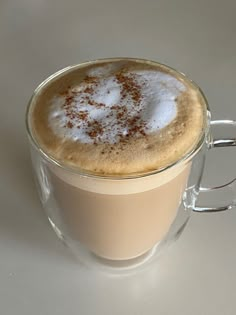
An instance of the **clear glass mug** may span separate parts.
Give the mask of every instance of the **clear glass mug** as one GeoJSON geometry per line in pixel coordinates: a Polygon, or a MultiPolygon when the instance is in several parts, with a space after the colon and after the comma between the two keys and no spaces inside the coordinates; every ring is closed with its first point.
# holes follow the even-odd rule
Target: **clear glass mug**
{"type": "Polygon", "coordinates": [[[69,167],[55,160],[46,153],[35,140],[32,130],[30,120],[32,108],[35,100],[44,86],[50,84],[52,79],[71,69],[80,67],[80,64],[66,68],[56,73],[44,81],[35,91],[29,103],[26,115],[26,122],[33,166],[40,199],[51,225],[58,236],[73,252],[84,265],[108,271],[118,272],[142,265],[143,266],[155,260],[161,249],[179,236],[188,222],[192,211],[203,212],[212,212],[228,210],[236,205],[236,179],[219,187],[209,188],[204,188],[200,186],[206,154],[210,150],[222,147],[236,146],[236,121],[228,120],[211,121],[210,111],[205,96],[198,86],[191,81],[196,87],[206,103],[206,126],[196,147],[188,154],[172,165],[160,170],[149,173],[126,177],[99,176],[69,167]],[[222,193],[226,196],[227,192],[232,192],[232,198],[223,205],[199,206],[197,202],[199,194],[210,192],[214,196],[222,193]]]}

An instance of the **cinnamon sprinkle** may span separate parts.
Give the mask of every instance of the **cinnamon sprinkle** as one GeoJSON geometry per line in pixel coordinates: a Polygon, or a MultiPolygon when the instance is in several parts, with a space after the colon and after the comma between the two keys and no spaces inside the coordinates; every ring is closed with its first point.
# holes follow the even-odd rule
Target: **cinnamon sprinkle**
{"type": "MultiPolygon", "coordinates": [[[[142,86],[137,82],[135,73],[128,73],[123,69],[116,74],[114,80],[121,86],[121,98],[120,100],[121,104],[116,104],[110,107],[110,111],[105,117],[110,118],[115,117],[115,125],[106,126],[104,127],[104,123],[97,120],[91,120],[89,117],[89,112],[78,108],[84,104],[84,103],[97,108],[105,108],[106,104],[97,102],[92,98],[98,85],[99,81],[98,77],[87,76],[84,78],[82,83],[86,83],[85,87],[80,91],[72,90],[70,87],[61,94],[65,97],[65,103],[61,106],[64,108],[66,116],[69,120],[64,127],[71,129],[75,126],[79,129],[84,126],[87,130],[85,132],[96,144],[101,141],[101,137],[104,135],[104,128],[108,131],[116,127],[117,131],[117,138],[122,143],[127,142],[130,137],[139,136],[145,136],[146,124],[141,118],[141,110],[139,107],[142,100],[142,86]],[[132,101],[130,108],[134,107],[134,111],[131,109],[130,114],[126,106],[122,104],[123,101],[128,102],[130,97],[132,101]],[[80,103],[75,99],[80,95],[80,103]],[[124,129],[128,132],[124,135],[124,129]],[[134,113],[135,111],[135,116],[130,115],[134,113]],[[81,94],[85,93],[81,98],[81,94]]],[[[102,141],[104,144],[107,140],[103,137],[102,141]]],[[[106,91],[109,95],[110,90],[106,91]]]]}

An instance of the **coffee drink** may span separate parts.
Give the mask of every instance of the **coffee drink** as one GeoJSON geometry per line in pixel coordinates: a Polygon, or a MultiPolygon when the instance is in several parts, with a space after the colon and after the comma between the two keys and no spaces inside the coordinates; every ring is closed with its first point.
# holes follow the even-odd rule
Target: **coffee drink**
{"type": "Polygon", "coordinates": [[[167,67],[153,62],[130,59],[115,59],[90,62],[65,69],[42,84],[32,99],[29,114],[29,125],[35,142],[52,162],[47,164],[47,175],[51,184],[51,193],[57,204],[57,216],[49,218],[67,237],[84,245],[95,254],[108,259],[118,260],[134,258],[145,253],[164,238],[174,220],[186,186],[191,165],[188,157],[196,150],[206,124],[206,112],[205,103],[197,88],[182,75],[167,67]]]}

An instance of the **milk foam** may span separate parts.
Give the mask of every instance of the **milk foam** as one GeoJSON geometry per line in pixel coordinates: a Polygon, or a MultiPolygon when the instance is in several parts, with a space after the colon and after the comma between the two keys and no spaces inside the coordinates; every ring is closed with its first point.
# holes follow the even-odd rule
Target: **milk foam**
{"type": "Polygon", "coordinates": [[[51,171],[62,180],[67,183],[77,188],[87,191],[99,194],[116,195],[125,195],[141,193],[155,189],[164,185],[176,178],[179,174],[184,173],[188,176],[191,166],[191,162],[187,161],[170,169],[168,169],[163,172],[147,176],[134,178],[135,179],[126,179],[118,180],[95,178],[88,176],[84,177],[72,172],[70,173],[59,167],[54,165],[50,166],[51,171]]]}
{"type": "MultiPolygon", "coordinates": [[[[57,95],[52,98],[48,120],[51,128],[55,134],[63,138],[84,143],[92,143],[96,142],[113,144],[118,142],[132,131],[128,121],[135,121],[135,126],[142,129],[143,133],[148,134],[163,129],[175,119],[177,112],[176,98],[186,89],[185,85],[180,81],[167,73],[150,69],[144,70],[135,70],[131,69],[124,73],[124,77],[131,78],[139,91],[140,97],[136,97],[137,92],[132,90],[124,94],[124,85],[117,79],[115,70],[104,65],[104,67],[98,67],[88,72],[88,80],[83,81],[79,84],[68,89],[67,93],[61,95],[57,95]],[[97,129],[94,132],[94,125],[97,129]]],[[[133,136],[139,136],[139,132],[131,134],[133,136]]]]}

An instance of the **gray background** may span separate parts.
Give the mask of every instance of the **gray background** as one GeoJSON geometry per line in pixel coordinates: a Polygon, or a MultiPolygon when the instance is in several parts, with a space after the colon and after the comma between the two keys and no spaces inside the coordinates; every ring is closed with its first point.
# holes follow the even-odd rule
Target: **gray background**
{"type": "MultiPolygon", "coordinates": [[[[214,118],[236,118],[235,76],[236,72],[236,1],[192,0],[167,1],[161,0],[80,1],[26,0],[0,0],[0,142],[1,146],[0,168],[0,314],[7,315],[43,315],[144,314],[232,315],[236,313],[236,210],[218,214],[194,214],[178,242],[164,253],[158,263],[143,273],[127,277],[115,278],[85,270],[78,265],[54,235],[40,206],[32,179],[24,122],[24,114],[27,102],[34,88],[48,75],[65,66],[94,58],[116,56],[144,57],[166,63],[186,73],[202,87],[208,98],[214,118]]],[[[231,149],[215,155],[211,154],[204,182],[218,184],[235,176],[235,155],[231,149]]]]}

